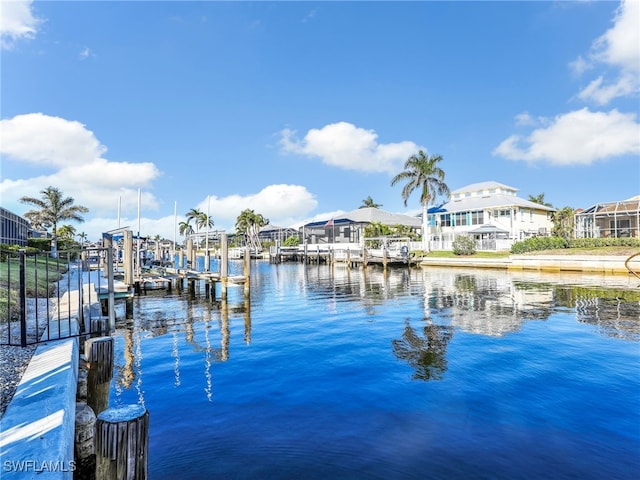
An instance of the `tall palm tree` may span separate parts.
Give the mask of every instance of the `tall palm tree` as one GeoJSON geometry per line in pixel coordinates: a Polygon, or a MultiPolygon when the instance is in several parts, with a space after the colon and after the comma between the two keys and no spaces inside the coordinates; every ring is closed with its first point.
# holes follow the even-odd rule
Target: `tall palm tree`
{"type": "Polygon", "coordinates": [[[382,204],[378,204],[374,202],[371,196],[367,196],[367,198],[363,200],[362,201],[362,205],[358,208],[378,208],[382,207],[382,204]]]}
{"type": "Polygon", "coordinates": [[[409,198],[416,189],[420,190],[420,200],[422,207],[422,226],[423,248],[428,251],[429,245],[427,239],[427,211],[429,203],[434,203],[437,195],[442,195],[448,198],[450,194],[449,188],[444,181],[445,173],[438,165],[444,158],[440,155],[427,155],[422,150],[408,158],[404,165],[404,170],[391,179],[391,185],[393,186],[402,181],[407,181],[402,190],[402,198],[406,207],[409,198]]]}
{"type": "Polygon", "coordinates": [[[195,208],[192,208],[186,215],[186,220],[188,224],[190,224],[192,220],[193,221],[196,227],[196,232],[199,231],[200,226],[199,224],[202,217],[202,215],[206,215],[200,210],[195,208]]]}
{"type": "Polygon", "coordinates": [[[89,208],[79,205],[74,205],[75,200],[71,197],[64,197],[62,192],[57,188],[50,186],[40,192],[41,198],[25,196],[19,198],[20,202],[35,206],[38,210],[30,210],[24,214],[25,218],[37,220],[35,221],[46,228],[52,227],[52,240],[51,244],[52,252],[52,256],[57,257],[57,223],[63,220],[74,220],[78,222],[85,221],[81,214],[89,212],[89,208]]]}

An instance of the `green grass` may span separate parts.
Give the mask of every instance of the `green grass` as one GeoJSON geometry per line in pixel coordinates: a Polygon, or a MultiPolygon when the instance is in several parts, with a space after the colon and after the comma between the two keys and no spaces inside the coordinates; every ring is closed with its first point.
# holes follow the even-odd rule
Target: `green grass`
{"type": "MultiPolygon", "coordinates": [[[[26,297],[32,297],[45,298],[50,296],[54,293],[55,284],[67,270],[67,264],[59,264],[52,259],[48,260],[44,257],[35,257],[31,256],[26,258],[25,271],[26,297]]],[[[4,256],[0,262],[0,321],[7,321],[10,305],[12,320],[17,316],[19,307],[20,267],[18,258],[4,256]]]]}
{"type": "MultiPolygon", "coordinates": [[[[565,248],[530,252],[522,255],[593,255],[616,256],[630,256],[637,253],[640,253],[640,249],[636,247],[624,246],[608,246],[604,247],[565,248]]],[[[471,259],[476,258],[487,258],[500,259],[509,257],[511,253],[507,251],[494,252],[492,251],[480,251],[468,256],[460,255],[456,255],[451,251],[435,251],[427,252],[415,251],[415,257],[440,258],[457,258],[462,259],[467,258],[471,259]]]]}

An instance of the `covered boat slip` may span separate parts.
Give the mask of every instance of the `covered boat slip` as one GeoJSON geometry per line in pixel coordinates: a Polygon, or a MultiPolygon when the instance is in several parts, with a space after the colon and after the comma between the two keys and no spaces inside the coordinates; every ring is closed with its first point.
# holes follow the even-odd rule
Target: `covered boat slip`
{"type": "Polygon", "coordinates": [[[420,249],[420,242],[411,242],[407,239],[388,239],[381,237],[379,238],[367,238],[363,245],[358,243],[308,244],[291,247],[284,247],[277,245],[270,248],[269,259],[271,263],[280,263],[290,261],[297,261],[305,263],[342,263],[348,266],[378,264],[385,266],[397,265],[402,266],[408,266],[413,263],[409,253],[412,249],[420,249]]]}

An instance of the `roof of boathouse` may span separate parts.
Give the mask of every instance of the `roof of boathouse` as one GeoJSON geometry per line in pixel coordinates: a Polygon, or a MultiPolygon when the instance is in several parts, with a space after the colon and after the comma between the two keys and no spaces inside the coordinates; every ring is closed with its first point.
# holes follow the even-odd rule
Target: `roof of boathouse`
{"type": "Polygon", "coordinates": [[[314,228],[321,227],[332,221],[336,225],[342,225],[352,223],[380,223],[386,225],[404,225],[414,227],[421,227],[421,222],[420,218],[408,215],[389,212],[372,207],[363,207],[322,221],[312,222],[304,225],[305,228],[314,228]]]}

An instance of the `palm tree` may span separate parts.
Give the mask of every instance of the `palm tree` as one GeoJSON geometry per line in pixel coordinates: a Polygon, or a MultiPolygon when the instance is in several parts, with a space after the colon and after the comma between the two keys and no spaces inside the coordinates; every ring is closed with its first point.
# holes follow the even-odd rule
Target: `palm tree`
{"type": "Polygon", "coordinates": [[[82,205],[74,205],[75,200],[71,197],[64,198],[63,193],[57,188],[50,186],[40,192],[41,198],[24,196],[20,198],[20,202],[30,204],[38,208],[37,210],[30,210],[24,214],[25,218],[34,219],[36,223],[46,228],[52,227],[52,237],[51,248],[53,257],[57,257],[57,223],[63,220],[74,220],[78,222],[85,221],[81,214],[86,213],[90,210],[82,205]]]}
{"type": "Polygon", "coordinates": [[[439,155],[427,155],[422,150],[408,158],[404,165],[404,170],[391,179],[391,185],[393,186],[402,181],[407,181],[402,190],[402,197],[406,206],[409,198],[416,188],[421,190],[420,199],[422,207],[422,226],[423,248],[428,251],[429,246],[427,239],[427,209],[429,203],[434,203],[437,195],[443,195],[448,198],[450,193],[449,189],[444,181],[445,173],[438,165],[444,158],[439,155]]]}
{"type": "Polygon", "coordinates": [[[540,204],[549,207],[553,207],[551,203],[545,202],[544,197],[545,195],[546,194],[542,193],[535,196],[531,195],[528,196],[528,200],[534,203],[540,204]]]}
{"type": "Polygon", "coordinates": [[[257,214],[251,209],[245,209],[238,215],[236,222],[236,232],[239,234],[244,234],[249,245],[258,251],[261,249],[258,233],[260,228],[270,223],[268,222],[270,221],[261,214],[257,214]]]}
{"type": "Polygon", "coordinates": [[[194,208],[193,208],[187,212],[186,217],[187,224],[190,224],[193,220],[196,226],[196,233],[199,229],[199,226],[200,220],[204,214],[203,212],[198,209],[194,208]]]}
{"type": "Polygon", "coordinates": [[[378,204],[374,202],[371,196],[367,196],[367,198],[363,200],[362,201],[362,205],[358,208],[378,208],[382,207],[382,204],[378,204]]]}
{"type": "Polygon", "coordinates": [[[80,240],[81,246],[83,246],[85,242],[86,242],[88,237],[86,233],[84,232],[80,232],[77,236],[80,240]]]}
{"type": "Polygon", "coordinates": [[[207,216],[207,214],[203,212],[200,212],[200,214],[196,219],[196,224],[198,228],[207,228],[205,227],[211,228],[214,226],[214,222],[211,216],[207,216]]]}
{"type": "Polygon", "coordinates": [[[76,228],[71,225],[66,224],[59,227],[57,233],[57,237],[72,240],[76,233],[76,228]]]}
{"type": "Polygon", "coordinates": [[[186,236],[190,235],[194,233],[194,229],[193,228],[189,223],[189,221],[183,221],[179,223],[179,231],[180,235],[186,235],[186,236]]]}

